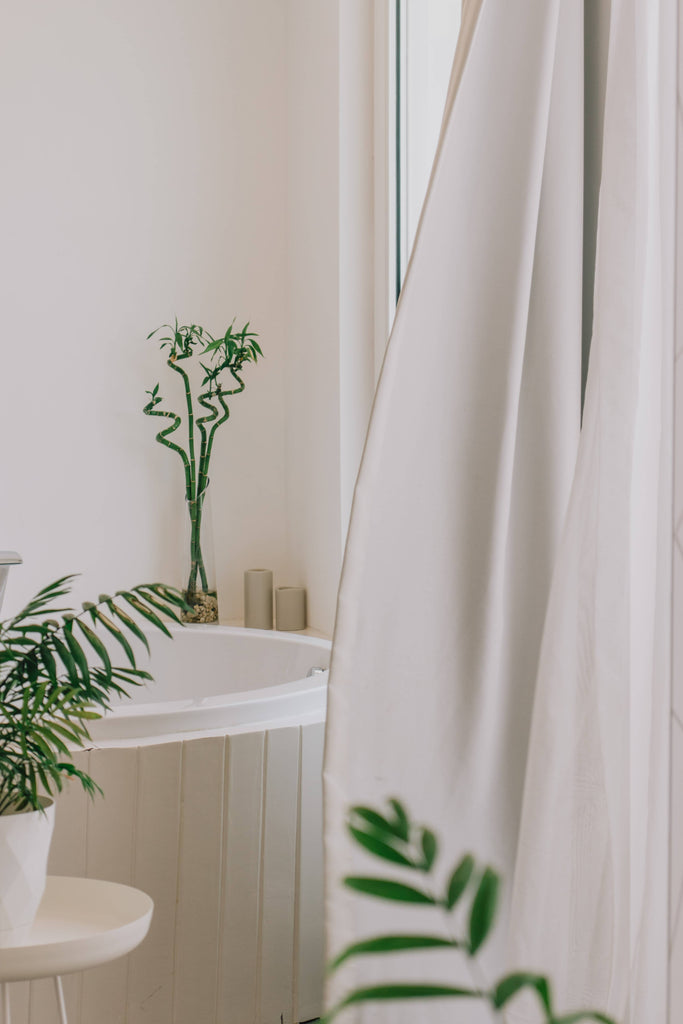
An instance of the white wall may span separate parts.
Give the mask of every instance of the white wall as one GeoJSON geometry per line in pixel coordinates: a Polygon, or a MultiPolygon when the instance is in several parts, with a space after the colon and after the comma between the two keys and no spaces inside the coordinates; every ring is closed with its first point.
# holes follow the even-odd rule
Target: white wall
{"type": "Polygon", "coordinates": [[[53,576],[82,570],[82,596],[155,578],[182,583],[183,481],[179,458],[154,442],[155,422],[143,417],[144,390],[159,380],[165,390],[170,376],[146,333],[175,314],[219,332],[233,318],[252,321],[268,358],[247,373],[247,392],[234,401],[232,419],[217,438],[211,475],[222,617],[241,615],[241,574],[254,563],[271,565],[282,577],[287,575],[284,460],[285,270],[285,11],[280,0],[97,0],[71,0],[39,5],[9,0],[0,7],[0,307],[1,311],[0,420],[3,441],[0,492],[0,546],[19,549],[26,563],[10,577],[5,609],[10,611],[53,576]]]}
{"type": "Polygon", "coordinates": [[[272,566],[276,583],[308,586],[310,626],[331,633],[345,529],[372,393],[372,7],[363,0],[101,0],[71,0],[40,6],[9,0],[0,9],[0,307],[2,311],[0,547],[19,550],[26,564],[10,576],[4,611],[10,612],[50,579],[70,571],[82,572],[77,599],[156,578],[183,585],[185,518],[183,476],[179,458],[153,440],[159,423],[142,416],[145,389],[157,383],[178,407],[180,395],[148,331],[176,315],[219,333],[235,316],[258,331],[266,359],[246,372],[247,392],[233,400],[231,421],[218,433],[211,468],[211,502],[221,619],[241,618],[243,569],[272,566]]]}

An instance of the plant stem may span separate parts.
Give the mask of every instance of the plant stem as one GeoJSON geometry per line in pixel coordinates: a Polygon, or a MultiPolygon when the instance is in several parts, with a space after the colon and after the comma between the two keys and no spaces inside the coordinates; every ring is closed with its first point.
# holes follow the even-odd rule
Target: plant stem
{"type": "Polygon", "coordinates": [[[167,418],[173,420],[171,424],[159,432],[156,436],[156,440],[163,445],[177,453],[181,458],[185,474],[186,484],[186,493],[191,484],[190,465],[186,452],[177,444],[168,440],[168,436],[176,430],[177,430],[181,422],[180,416],[172,412],[168,411],[158,410],[154,408],[158,400],[153,399],[144,407],[143,412],[150,416],[155,416],[167,418]]]}
{"type": "Polygon", "coordinates": [[[167,365],[181,376],[184,382],[185,393],[188,421],[188,448],[189,480],[186,479],[186,496],[189,502],[197,498],[196,481],[195,443],[194,434],[194,412],[189,379],[188,375],[178,363],[178,359],[187,358],[187,356],[181,356],[176,359],[167,359],[167,365]]]}
{"type": "Polygon", "coordinates": [[[208,591],[208,582],[201,547],[201,528],[204,492],[198,498],[188,503],[191,527],[190,534],[190,572],[187,589],[188,594],[196,594],[198,578],[204,591],[208,591]]]}

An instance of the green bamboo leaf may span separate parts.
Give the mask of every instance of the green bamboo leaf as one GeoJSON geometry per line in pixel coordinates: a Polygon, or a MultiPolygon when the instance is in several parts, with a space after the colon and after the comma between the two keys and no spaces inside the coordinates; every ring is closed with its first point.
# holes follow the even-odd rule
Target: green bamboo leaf
{"type": "Polygon", "coordinates": [[[409,867],[416,867],[411,860],[384,840],[375,835],[360,830],[349,824],[348,828],[350,833],[357,842],[372,854],[383,859],[409,867]]]}
{"type": "Polygon", "coordinates": [[[545,977],[525,972],[518,972],[507,976],[499,981],[491,994],[491,1001],[496,1009],[500,1009],[520,991],[526,988],[531,988],[536,991],[547,1014],[552,1017],[552,1001],[549,983],[545,977]]]}
{"type": "Polygon", "coordinates": [[[467,854],[461,860],[452,872],[447,889],[445,901],[445,905],[449,910],[453,908],[463,894],[467,887],[471,878],[475,865],[475,861],[471,854],[467,854]]]}
{"type": "Polygon", "coordinates": [[[488,866],[480,881],[473,903],[470,917],[469,928],[470,952],[473,956],[477,952],[489,934],[495,917],[500,877],[488,866]]]}
{"type": "Polygon", "coordinates": [[[349,888],[378,898],[403,902],[434,905],[436,901],[433,897],[422,891],[405,884],[388,880],[370,877],[347,876],[344,880],[344,884],[349,888]]]}
{"type": "Polygon", "coordinates": [[[329,970],[335,970],[344,962],[353,956],[360,955],[432,948],[459,948],[461,944],[456,941],[435,936],[417,935],[387,935],[352,944],[345,949],[329,965],[329,970]]]}

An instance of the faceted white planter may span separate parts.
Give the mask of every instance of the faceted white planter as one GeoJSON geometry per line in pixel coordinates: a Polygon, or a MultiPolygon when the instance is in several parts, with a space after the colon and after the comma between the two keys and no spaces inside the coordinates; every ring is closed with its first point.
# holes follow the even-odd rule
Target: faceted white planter
{"type": "Polygon", "coordinates": [[[12,944],[24,937],[30,930],[44,891],[47,871],[47,862],[54,824],[55,808],[52,799],[43,798],[44,811],[25,811],[17,813],[0,815],[0,946],[12,944]]]}

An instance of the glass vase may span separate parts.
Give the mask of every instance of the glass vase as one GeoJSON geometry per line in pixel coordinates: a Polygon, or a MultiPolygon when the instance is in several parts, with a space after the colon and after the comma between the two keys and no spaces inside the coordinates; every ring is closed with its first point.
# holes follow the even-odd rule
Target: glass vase
{"type": "Polygon", "coordinates": [[[218,605],[215,578],[215,570],[210,503],[207,499],[208,486],[195,500],[186,500],[186,539],[185,543],[186,559],[185,587],[183,592],[186,602],[193,608],[193,612],[181,612],[183,621],[190,623],[218,623],[218,605]]]}

